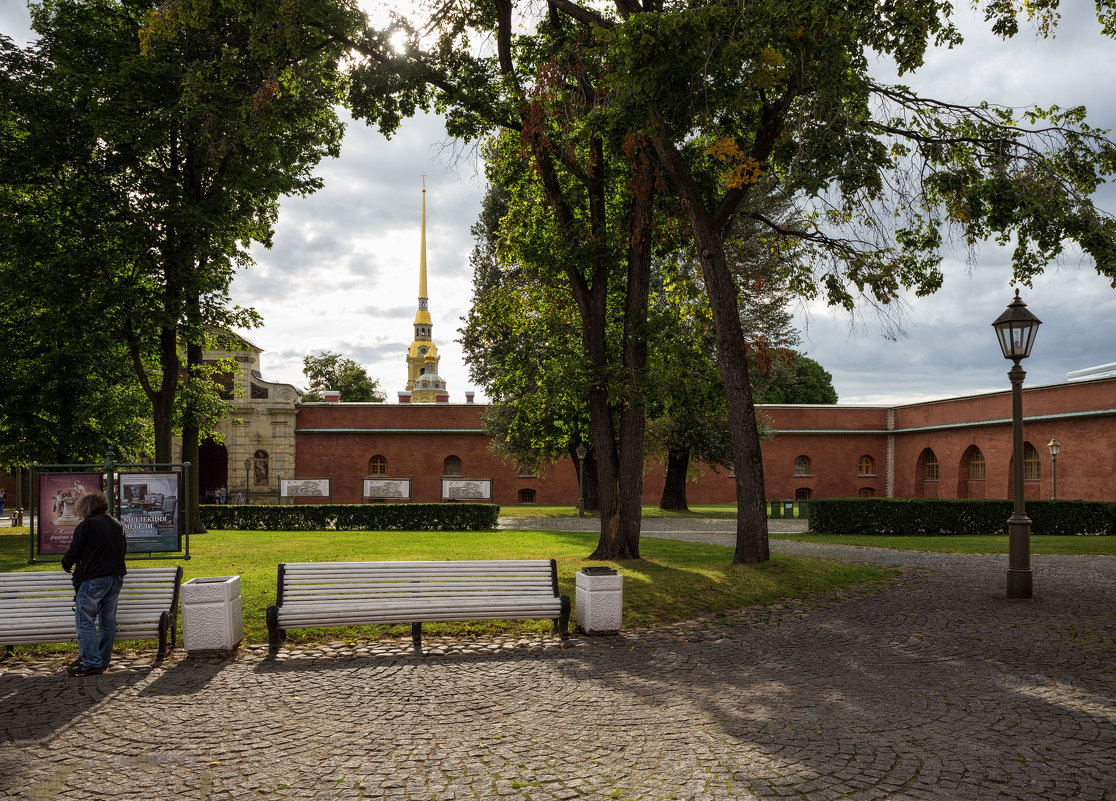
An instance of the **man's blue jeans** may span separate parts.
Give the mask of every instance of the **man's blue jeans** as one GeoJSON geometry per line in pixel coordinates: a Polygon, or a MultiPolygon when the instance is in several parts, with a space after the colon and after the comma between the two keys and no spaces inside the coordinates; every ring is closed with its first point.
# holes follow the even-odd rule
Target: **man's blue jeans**
{"type": "Polygon", "coordinates": [[[80,658],[83,665],[90,668],[105,668],[110,664],[115,637],[117,604],[124,578],[120,576],[106,576],[83,581],[79,587],[75,600],[75,619],[80,658]]]}

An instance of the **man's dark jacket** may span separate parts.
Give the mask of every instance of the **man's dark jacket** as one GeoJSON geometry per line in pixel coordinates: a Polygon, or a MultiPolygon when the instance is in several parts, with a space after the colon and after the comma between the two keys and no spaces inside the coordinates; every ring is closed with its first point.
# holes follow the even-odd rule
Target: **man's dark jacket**
{"type": "Polygon", "coordinates": [[[76,590],[82,581],[107,576],[126,576],[125,555],[127,546],[123,528],[119,522],[104,512],[85,519],[76,528],[70,545],[62,560],[63,569],[68,570],[75,565],[72,581],[76,590]]]}

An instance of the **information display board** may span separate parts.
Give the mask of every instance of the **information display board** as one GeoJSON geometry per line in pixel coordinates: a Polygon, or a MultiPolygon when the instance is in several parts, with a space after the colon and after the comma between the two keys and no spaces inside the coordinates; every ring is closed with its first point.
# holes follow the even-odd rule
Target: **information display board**
{"type": "Polygon", "coordinates": [[[363,477],[362,498],[367,499],[411,500],[411,478],[403,479],[385,478],[381,476],[369,477],[363,477]]]}
{"type": "Polygon", "coordinates": [[[293,479],[280,479],[280,497],[313,497],[328,498],[332,496],[330,478],[297,478],[293,479]]]}
{"type": "Polygon", "coordinates": [[[177,472],[119,473],[118,478],[119,494],[117,508],[118,517],[124,527],[129,553],[146,552],[171,552],[181,550],[181,503],[182,493],[181,474],[177,472]]]}
{"type": "Polygon", "coordinates": [[[88,493],[102,491],[102,475],[98,473],[86,473],[67,472],[63,473],[38,473],[38,553],[43,554],[64,554],[68,549],[75,529],[82,519],[77,513],[76,506],[79,499],[88,493]]]}
{"type": "Polygon", "coordinates": [[[442,485],[442,500],[492,501],[492,479],[474,479],[452,478],[443,477],[441,481],[442,485]]]}

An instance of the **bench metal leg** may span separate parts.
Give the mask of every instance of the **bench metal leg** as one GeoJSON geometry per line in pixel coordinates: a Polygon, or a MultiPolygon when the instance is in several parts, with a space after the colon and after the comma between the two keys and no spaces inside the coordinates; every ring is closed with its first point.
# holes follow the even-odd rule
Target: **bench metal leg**
{"type": "Polygon", "coordinates": [[[560,634],[561,639],[568,639],[569,635],[568,629],[571,610],[571,604],[569,596],[563,595],[561,598],[561,606],[560,617],[555,620],[555,626],[556,632],[560,634]]]}
{"type": "Polygon", "coordinates": [[[168,630],[170,623],[170,615],[165,611],[160,614],[158,631],[159,645],[156,657],[156,663],[160,662],[167,656],[168,634],[168,630]]]}
{"type": "Polygon", "coordinates": [[[272,654],[279,650],[282,637],[282,633],[279,627],[277,606],[273,605],[266,608],[266,619],[268,627],[269,639],[269,649],[272,654]]]}
{"type": "Polygon", "coordinates": [[[422,647],[422,622],[417,622],[412,624],[412,639],[414,648],[417,653],[421,653],[422,647]]]}

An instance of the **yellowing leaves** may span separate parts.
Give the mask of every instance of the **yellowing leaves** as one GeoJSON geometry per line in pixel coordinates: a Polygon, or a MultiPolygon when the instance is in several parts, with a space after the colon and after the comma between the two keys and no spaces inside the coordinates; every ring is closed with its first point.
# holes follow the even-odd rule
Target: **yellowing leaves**
{"type": "Polygon", "coordinates": [[[761,61],[770,67],[779,67],[783,66],[785,62],[783,57],[779,52],[765,47],[760,50],[759,57],[761,61]]]}
{"type": "Polygon", "coordinates": [[[733,137],[726,136],[706,148],[706,152],[720,162],[726,168],[722,173],[722,180],[727,188],[739,188],[756,183],[764,173],[762,162],[745,154],[741,149],[733,137]]]}

